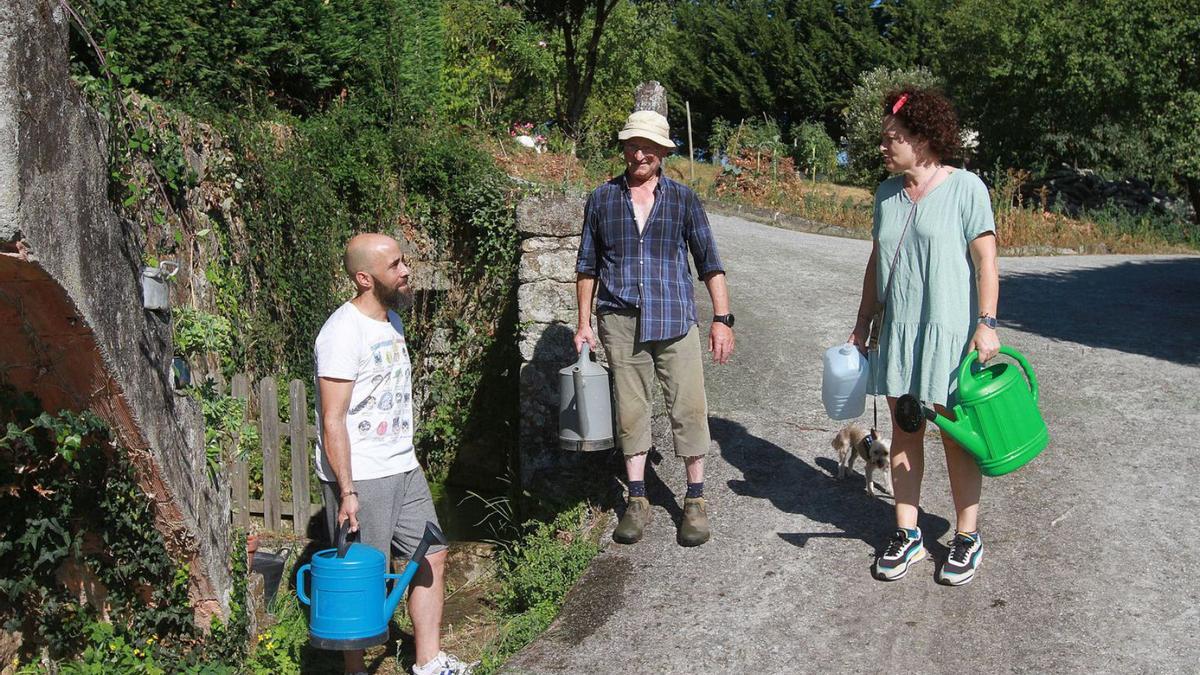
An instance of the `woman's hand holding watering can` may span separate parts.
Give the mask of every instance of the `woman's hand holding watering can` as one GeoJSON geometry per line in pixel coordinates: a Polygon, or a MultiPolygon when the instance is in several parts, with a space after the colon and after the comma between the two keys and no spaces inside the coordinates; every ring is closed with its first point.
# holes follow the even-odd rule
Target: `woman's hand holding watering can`
{"type": "Polygon", "coordinates": [[[974,351],[978,351],[979,355],[978,359],[980,363],[985,363],[998,354],[1000,344],[996,330],[981,323],[977,325],[974,335],[967,348],[967,353],[974,351]]]}

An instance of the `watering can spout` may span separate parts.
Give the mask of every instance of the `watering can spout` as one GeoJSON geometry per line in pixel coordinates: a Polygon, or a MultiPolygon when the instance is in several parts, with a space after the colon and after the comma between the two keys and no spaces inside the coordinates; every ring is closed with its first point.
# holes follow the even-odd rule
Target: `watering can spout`
{"type": "MultiPolygon", "coordinates": [[[[384,604],[383,611],[383,617],[384,621],[390,620],[404,596],[407,589],[407,583],[401,583],[405,579],[401,579],[393,587],[384,604]]],[[[411,576],[407,574],[407,569],[403,576],[411,580],[411,576]]],[[[413,564],[409,563],[410,567],[413,564]]]]}
{"type": "Polygon", "coordinates": [[[973,430],[971,423],[960,406],[954,406],[955,419],[951,420],[947,417],[937,414],[929,408],[925,408],[925,416],[936,424],[960,445],[976,458],[985,459],[988,455],[988,450],[983,438],[973,430]]]}
{"type": "Polygon", "coordinates": [[[426,554],[430,545],[437,543],[448,546],[448,541],[436,523],[427,521],[425,531],[421,540],[401,575],[385,575],[397,580],[387,597],[383,609],[383,617],[385,621],[389,620],[395,612],[426,554]]]}

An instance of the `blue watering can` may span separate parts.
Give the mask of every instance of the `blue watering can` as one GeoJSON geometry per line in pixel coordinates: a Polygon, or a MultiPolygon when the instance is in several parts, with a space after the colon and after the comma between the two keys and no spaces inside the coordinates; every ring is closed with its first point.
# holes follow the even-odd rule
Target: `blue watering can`
{"type": "Polygon", "coordinates": [[[349,520],[339,527],[336,538],[336,547],[317,552],[310,563],[300,567],[296,574],[296,590],[301,603],[311,606],[309,626],[310,644],[315,647],[332,650],[357,650],[385,643],[388,636],[388,623],[426,554],[428,547],[436,542],[445,545],[448,541],[435,523],[427,522],[424,534],[402,574],[386,574],[387,558],[384,553],[368,545],[348,542],[349,520]],[[311,569],[312,582],[311,597],[305,592],[304,576],[311,569]],[[387,579],[397,579],[390,594],[385,594],[387,579]]]}

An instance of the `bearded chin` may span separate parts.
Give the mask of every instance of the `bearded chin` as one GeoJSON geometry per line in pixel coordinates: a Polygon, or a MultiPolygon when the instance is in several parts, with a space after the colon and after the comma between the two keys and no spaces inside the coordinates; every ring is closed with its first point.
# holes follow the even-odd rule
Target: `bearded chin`
{"type": "Polygon", "coordinates": [[[407,287],[402,290],[394,288],[388,288],[384,285],[377,282],[373,288],[374,293],[377,299],[383,306],[396,311],[401,311],[407,309],[412,306],[414,299],[411,287],[407,287]]]}

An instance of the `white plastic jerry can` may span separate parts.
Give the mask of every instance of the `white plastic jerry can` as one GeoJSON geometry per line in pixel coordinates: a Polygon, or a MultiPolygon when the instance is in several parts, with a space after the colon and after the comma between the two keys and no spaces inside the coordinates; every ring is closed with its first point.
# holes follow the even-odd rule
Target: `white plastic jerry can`
{"type": "Polygon", "coordinates": [[[869,371],[869,362],[853,344],[847,343],[829,348],[825,353],[822,386],[822,399],[827,415],[834,420],[843,420],[852,419],[862,415],[865,409],[866,389],[869,371]]]}

